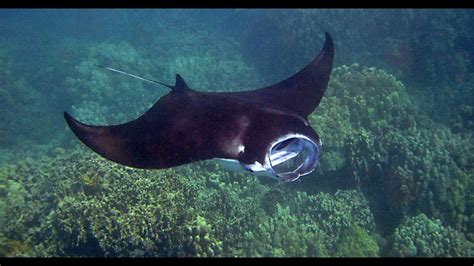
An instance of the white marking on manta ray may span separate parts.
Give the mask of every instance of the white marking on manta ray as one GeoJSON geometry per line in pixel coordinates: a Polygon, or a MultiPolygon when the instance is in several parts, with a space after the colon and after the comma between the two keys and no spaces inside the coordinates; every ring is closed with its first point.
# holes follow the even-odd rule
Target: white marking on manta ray
{"type": "Polygon", "coordinates": [[[223,150],[229,154],[234,157],[237,157],[240,153],[245,151],[245,147],[243,144],[242,138],[245,134],[250,122],[247,116],[246,117],[245,115],[238,118],[237,119],[237,127],[235,131],[236,132],[238,132],[231,140],[227,142],[225,141],[221,141],[223,150]]]}

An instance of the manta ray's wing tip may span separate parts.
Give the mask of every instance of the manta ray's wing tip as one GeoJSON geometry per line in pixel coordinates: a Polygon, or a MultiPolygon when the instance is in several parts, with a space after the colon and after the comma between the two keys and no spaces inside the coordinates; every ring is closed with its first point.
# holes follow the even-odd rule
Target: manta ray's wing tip
{"type": "Polygon", "coordinates": [[[325,38],[329,40],[332,40],[332,38],[330,34],[328,33],[330,32],[325,32],[325,38]]]}
{"type": "Polygon", "coordinates": [[[88,146],[92,143],[92,138],[90,137],[98,137],[103,131],[99,129],[103,127],[89,125],[79,122],[68,113],[67,112],[63,112],[64,117],[67,124],[74,134],[83,142],[88,146]]]}
{"type": "Polygon", "coordinates": [[[66,122],[71,129],[73,129],[73,132],[77,134],[76,130],[77,126],[82,124],[79,122],[68,113],[67,112],[63,112],[64,120],[65,118],[66,122]]]}
{"type": "Polygon", "coordinates": [[[67,112],[63,112],[64,118],[67,124],[72,131],[80,140],[84,142],[85,138],[85,125],[83,125],[75,119],[68,113],[67,112]]]}
{"type": "Polygon", "coordinates": [[[64,118],[69,126],[75,122],[75,119],[69,114],[65,111],[63,113],[64,118]]]}
{"type": "Polygon", "coordinates": [[[331,36],[328,32],[325,32],[325,40],[326,38],[325,43],[323,49],[324,50],[329,47],[331,47],[335,44],[333,44],[333,40],[331,36]]]}

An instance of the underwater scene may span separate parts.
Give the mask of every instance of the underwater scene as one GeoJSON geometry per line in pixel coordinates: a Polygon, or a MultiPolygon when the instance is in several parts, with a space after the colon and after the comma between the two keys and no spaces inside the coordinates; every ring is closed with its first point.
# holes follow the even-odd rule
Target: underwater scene
{"type": "Polygon", "coordinates": [[[0,257],[474,257],[474,9],[1,9],[0,18],[0,257]]]}

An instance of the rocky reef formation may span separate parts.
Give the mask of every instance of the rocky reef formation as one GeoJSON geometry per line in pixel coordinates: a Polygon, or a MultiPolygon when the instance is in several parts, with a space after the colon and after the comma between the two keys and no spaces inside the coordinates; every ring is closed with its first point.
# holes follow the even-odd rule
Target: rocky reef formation
{"type": "Polygon", "coordinates": [[[43,98],[44,96],[36,86],[32,86],[25,78],[16,76],[14,61],[10,52],[0,50],[0,81],[1,85],[0,90],[0,148],[14,148],[22,145],[22,141],[34,139],[39,143],[44,143],[50,140],[46,136],[52,133],[51,127],[53,123],[46,115],[50,110],[43,98]]]}
{"type": "MultiPolygon", "coordinates": [[[[417,112],[403,84],[383,70],[352,65],[335,68],[327,93],[316,113],[310,116],[310,121],[323,137],[324,145],[320,165],[315,173],[294,184],[269,184],[266,179],[225,171],[214,161],[202,162],[166,170],[149,171],[132,169],[108,161],[80,146],[68,150],[58,147],[41,159],[27,158],[0,168],[1,200],[0,211],[3,227],[0,235],[2,239],[1,254],[8,256],[378,256],[382,255],[413,256],[461,256],[469,253],[472,236],[472,157],[469,153],[473,143],[459,135],[454,134],[445,126],[435,123],[417,112]],[[421,223],[435,224],[452,245],[441,251],[429,252],[405,239],[413,226],[404,217],[423,217],[421,223]],[[413,253],[413,244],[418,251],[413,253]]],[[[422,239],[428,237],[433,230],[416,230],[422,239]]]]}
{"type": "Polygon", "coordinates": [[[405,257],[409,256],[432,257],[462,257],[473,256],[473,250],[472,243],[466,242],[464,236],[450,227],[444,227],[439,219],[434,220],[430,219],[423,213],[413,217],[409,217],[401,224],[397,228],[391,237],[393,238],[393,245],[391,248],[391,255],[405,257]]]}
{"type": "MultiPolygon", "coordinates": [[[[322,256],[351,256],[351,247],[344,247],[343,254],[338,247],[343,238],[370,238],[375,226],[366,198],[358,191],[341,191],[333,195],[322,193],[311,195],[281,187],[278,192],[272,191],[252,176],[226,172],[212,162],[203,163],[190,167],[182,167],[161,171],[138,170],[120,166],[82,149],[69,153],[57,147],[55,156],[45,157],[39,161],[27,160],[1,168],[2,198],[0,212],[3,226],[1,232],[2,241],[1,254],[5,256],[322,256]],[[277,201],[268,193],[281,195],[277,201]],[[271,212],[263,206],[274,205],[271,212]]],[[[371,247],[367,254],[375,255],[376,248],[371,247]]]]}
{"type": "Polygon", "coordinates": [[[316,112],[309,118],[315,128],[319,129],[324,143],[332,149],[325,152],[317,175],[333,179],[336,184],[351,184],[365,191],[381,229],[391,231],[404,216],[422,212],[433,218],[441,219],[445,225],[449,225],[466,234],[471,234],[469,218],[472,211],[470,196],[473,182],[472,132],[461,134],[455,134],[445,125],[434,122],[417,110],[416,100],[410,98],[406,91],[405,86],[393,76],[382,70],[352,65],[335,69],[325,98],[316,112]]]}

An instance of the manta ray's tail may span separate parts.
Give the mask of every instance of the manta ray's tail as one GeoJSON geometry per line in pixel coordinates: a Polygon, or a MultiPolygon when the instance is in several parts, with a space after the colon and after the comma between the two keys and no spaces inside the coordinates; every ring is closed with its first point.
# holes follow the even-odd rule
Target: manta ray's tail
{"type": "Polygon", "coordinates": [[[165,86],[171,89],[174,89],[174,86],[163,83],[155,80],[146,78],[136,75],[123,71],[116,69],[100,65],[96,64],[95,65],[95,66],[106,69],[110,71],[126,75],[143,81],[160,85],[165,86]]]}

